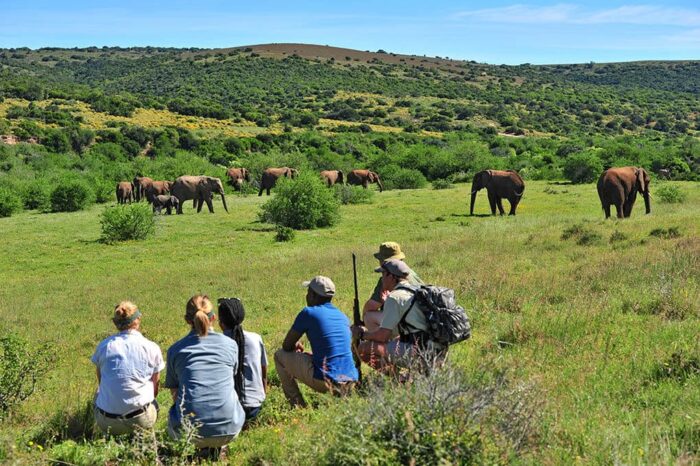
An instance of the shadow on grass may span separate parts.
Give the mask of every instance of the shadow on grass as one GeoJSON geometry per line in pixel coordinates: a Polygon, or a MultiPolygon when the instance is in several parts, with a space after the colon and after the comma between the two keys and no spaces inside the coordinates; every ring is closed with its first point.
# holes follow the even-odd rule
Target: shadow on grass
{"type": "Polygon", "coordinates": [[[90,440],[95,438],[93,406],[93,401],[87,401],[71,410],[63,412],[58,412],[45,423],[39,426],[38,429],[31,434],[31,439],[38,444],[42,444],[72,440],[78,441],[83,440],[90,440]]]}

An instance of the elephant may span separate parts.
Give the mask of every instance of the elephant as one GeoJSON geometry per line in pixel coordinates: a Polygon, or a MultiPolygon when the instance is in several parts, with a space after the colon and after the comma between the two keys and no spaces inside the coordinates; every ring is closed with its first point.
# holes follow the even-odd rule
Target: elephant
{"type": "Polygon", "coordinates": [[[231,184],[236,191],[241,191],[244,181],[250,182],[251,180],[249,171],[245,168],[229,168],[226,173],[229,179],[231,184]]]}
{"type": "Polygon", "coordinates": [[[613,167],[603,172],[600,177],[597,184],[597,189],[602,206],[606,219],[610,217],[610,209],[611,205],[615,206],[618,218],[629,218],[638,192],[644,196],[646,214],[651,213],[649,186],[650,178],[647,172],[643,168],[635,167],[613,167]]]}
{"type": "Polygon", "coordinates": [[[269,168],[263,171],[258,196],[262,196],[264,189],[269,197],[270,194],[270,189],[275,186],[277,179],[283,176],[287,178],[294,179],[298,176],[298,170],[286,167],[279,168],[269,168]]]}
{"type": "Polygon", "coordinates": [[[154,198],[159,195],[164,195],[169,193],[172,187],[173,182],[169,181],[152,181],[150,185],[146,188],[146,197],[147,201],[152,203],[154,198]]]}
{"type": "Polygon", "coordinates": [[[344,184],[343,172],[339,170],[325,170],[320,172],[321,177],[322,177],[329,187],[330,187],[337,183],[344,184]]]}
{"type": "Polygon", "coordinates": [[[116,191],[117,202],[120,204],[131,203],[133,198],[134,193],[133,184],[128,181],[122,181],[117,184],[116,191]]]}
{"type": "Polygon", "coordinates": [[[162,208],[166,208],[167,215],[171,215],[173,208],[177,210],[179,206],[179,201],[176,196],[168,195],[158,195],[152,198],[153,212],[161,213],[162,208]]]}
{"type": "Polygon", "coordinates": [[[224,209],[228,212],[224,194],[224,190],[221,179],[207,176],[181,176],[174,181],[171,190],[171,194],[179,199],[179,204],[177,207],[177,214],[182,214],[182,206],[185,201],[192,199],[197,203],[197,212],[200,212],[205,201],[211,214],[214,212],[212,203],[213,193],[219,193],[221,197],[224,209]]]}
{"type": "Polygon", "coordinates": [[[522,197],[525,189],[525,184],[523,180],[517,172],[512,170],[484,170],[475,174],[473,178],[471,192],[470,215],[473,215],[474,205],[477,193],[482,189],[486,187],[492,215],[496,215],[496,208],[498,208],[500,215],[504,215],[504,209],[502,203],[503,198],[509,199],[510,207],[509,215],[516,215],[516,208],[522,197]]]}
{"type": "Polygon", "coordinates": [[[671,169],[667,168],[660,168],[657,172],[659,179],[671,179],[671,169]]]}
{"type": "Polygon", "coordinates": [[[153,181],[150,177],[145,177],[135,176],[132,182],[134,189],[134,199],[137,203],[142,199],[146,198],[146,193],[148,188],[153,181]]]}
{"type": "Polygon", "coordinates": [[[377,183],[380,192],[384,191],[383,190],[383,186],[380,179],[378,174],[374,172],[368,170],[364,170],[356,169],[349,172],[347,176],[347,184],[354,185],[360,185],[367,189],[369,183],[377,183]]]}

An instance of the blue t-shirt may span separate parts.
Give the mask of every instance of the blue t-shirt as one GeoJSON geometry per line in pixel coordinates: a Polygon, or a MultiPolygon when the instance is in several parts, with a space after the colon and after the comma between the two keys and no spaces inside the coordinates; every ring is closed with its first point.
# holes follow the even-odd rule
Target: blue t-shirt
{"type": "Polygon", "coordinates": [[[311,345],[314,370],[314,378],[321,380],[329,379],[335,382],[341,382],[356,381],[359,376],[354,364],[351,347],[351,333],[348,318],[336,307],[329,302],[321,305],[306,307],[298,314],[291,329],[306,335],[311,345]]]}
{"type": "Polygon", "coordinates": [[[204,438],[239,434],[245,420],[245,415],[237,396],[232,375],[237,370],[238,350],[236,342],[222,334],[210,330],[207,336],[200,337],[193,331],[170,347],[167,353],[167,369],[165,387],[179,389],[177,399],[169,412],[169,423],[177,431],[181,425],[181,414],[192,415],[192,424],[199,425],[199,435],[204,438]]]}

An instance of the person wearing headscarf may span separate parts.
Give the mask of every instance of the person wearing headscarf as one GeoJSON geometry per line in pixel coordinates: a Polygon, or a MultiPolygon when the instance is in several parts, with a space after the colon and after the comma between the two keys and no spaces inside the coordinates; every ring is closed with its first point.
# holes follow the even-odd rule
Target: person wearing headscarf
{"type": "Polygon", "coordinates": [[[259,334],[243,330],[242,323],[245,317],[245,309],[239,298],[222,298],[218,300],[219,318],[220,327],[225,335],[236,341],[239,349],[238,360],[238,370],[234,373],[235,387],[246,415],[247,421],[256,417],[259,413],[266,397],[267,379],[267,360],[266,351],[262,339],[259,334]]]}
{"type": "Polygon", "coordinates": [[[96,373],[99,385],[94,408],[95,423],[101,431],[116,435],[132,433],[136,429],[151,429],[157,420],[157,405],[155,401],[158,391],[160,373],[165,367],[161,351],[157,344],[145,338],[140,332],[142,313],[133,302],[123,301],[116,306],[112,320],[118,332],[101,341],[90,360],[96,365],[96,373]]]}

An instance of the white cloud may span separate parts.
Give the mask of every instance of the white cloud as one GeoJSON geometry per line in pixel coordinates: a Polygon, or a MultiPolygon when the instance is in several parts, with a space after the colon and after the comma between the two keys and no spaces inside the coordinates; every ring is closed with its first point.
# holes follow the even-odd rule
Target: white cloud
{"type": "Polygon", "coordinates": [[[471,19],[479,21],[497,23],[550,24],[625,24],[648,25],[683,26],[689,27],[700,26],[700,9],[687,9],[661,6],[641,5],[629,5],[606,9],[592,10],[576,4],[559,4],[547,6],[537,6],[522,4],[515,4],[510,6],[457,12],[454,17],[458,19],[471,19]]]}
{"type": "Polygon", "coordinates": [[[700,28],[698,29],[691,29],[675,35],[665,37],[665,40],[669,43],[677,45],[694,46],[700,47],[700,28]]]}

